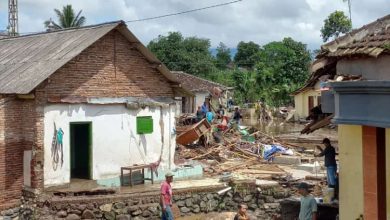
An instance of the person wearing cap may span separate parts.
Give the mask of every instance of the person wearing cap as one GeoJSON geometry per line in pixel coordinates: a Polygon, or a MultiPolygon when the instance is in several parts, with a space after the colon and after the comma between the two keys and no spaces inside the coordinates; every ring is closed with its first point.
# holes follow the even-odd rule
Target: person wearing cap
{"type": "Polygon", "coordinates": [[[166,180],[162,182],[161,187],[160,203],[162,210],[162,220],[173,220],[174,218],[173,219],[172,204],[172,189],[171,184],[173,181],[173,173],[169,171],[165,175],[166,180]]]}
{"type": "Polygon", "coordinates": [[[331,145],[330,141],[328,138],[324,138],[322,142],[325,146],[325,147],[324,151],[320,146],[317,145],[317,147],[321,152],[318,154],[313,155],[316,157],[320,157],[325,156],[325,166],[327,169],[327,178],[328,186],[334,188],[336,184],[336,174],[337,170],[336,157],[336,152],[335,148],[331,145]]]}
{"type": "Polygon", "coordinates": [[[301,199],[299,216],[299,220],[316,220],[317,218],[317,205],[316,201],[312,195],[310,195],[309,191],[309,187],[307,183],[303,182],[301,182],[298,186],[298,192],[302,195],[301,199]]]}

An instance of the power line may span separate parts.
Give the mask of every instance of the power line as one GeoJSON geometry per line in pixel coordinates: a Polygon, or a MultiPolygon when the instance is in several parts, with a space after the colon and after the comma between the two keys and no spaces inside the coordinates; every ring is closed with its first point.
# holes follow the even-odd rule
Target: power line
{"type": "Polygon", "coordinates": [[[183,11],[175,13],[168,14],[152,17],[140,19],[126,21],[126,23],[138,22],[142,21],[153,20],[168,17],[184,14],[193,12],[198,11],[204,10],[212,8],[219,7],[236,3],[243,1],[244,0],[234,0],[236,1],[232,1],[224,3],[212,5],[205,7],[193,9],[185,11],[183,11]]]}
{"type": "MultiPolygon", "coordinates": [[[[188,10],[175,13],[168,14],[152,17],[145,18],[133,20],[125,21],[125,23],[130,23],[143,21],[152,20],[168,17],[194,12],[208,9],[213,8],[224,6],[236,3],[243,1],[244,0],[234,0],[236,1],[232,1],[224,3],[207,6],[205,7],[188,10]]],[[[38,32],[29,32],[19,33],[22,35],[38,33],[43,33],[40,31],[38,32]]]]}

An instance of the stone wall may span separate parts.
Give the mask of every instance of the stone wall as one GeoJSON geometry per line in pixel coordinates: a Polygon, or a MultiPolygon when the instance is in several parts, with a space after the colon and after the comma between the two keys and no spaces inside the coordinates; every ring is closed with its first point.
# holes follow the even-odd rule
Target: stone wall
{"type": "MultiPolygon", "coordinates": [[[[1,212],[2,215],[22,219],[65,219],[69,220],[76,219],[160,219],[159,194],[158,190],[153,192],[124,194],[70,196],[62,195],[51,196],[43,195],[36,197],[31,194],[24,192],[23,206],[7,211],[1,212]]],[[[181,216],[203,213],[230,211],[237,211],[237,204],[244,203],[248,205],[251,215],[259,219],[270,219],[276,214],[280,212],[280,207],[279,202],[283,199],[290,196],[289,189],[284,189],[279,186],[257,186],[252,184],[248,185],[233,186],[232,189],[222,194],[216,193],[224,188],[218,187],[209,187],[180,190],[174,190],[174,203],[177,208],[173,211],[181,216]]]]}

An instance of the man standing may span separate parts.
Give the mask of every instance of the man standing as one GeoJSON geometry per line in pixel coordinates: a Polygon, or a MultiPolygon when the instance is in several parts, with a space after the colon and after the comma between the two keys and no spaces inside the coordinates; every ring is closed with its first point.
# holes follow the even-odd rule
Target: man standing
{"type": "Polygon", "coordinates": [[[238,211],[234,218],[234,220],[250,220],[250,219],[247,214],[246,212],[247,210],[247,206],[244,204],[239,204],[238,207],[238,211]]]}
{"type": "Polygon", "coordinates": [[[309,194],[309,187],[307,183],[303,182],[301,182],[298,186],[298,192],[302,195],[301,200],[299,216],[299,220],[316,220],[317,218],[317,204],[313,196],[309,194]]]}
{"type": "Polygon", "coordinates": [[[233,120],[239,125],[240,125],[240,121],[242,117],[241,113],[240,112],[238,107],[236,107],[233,115],[233,120]]]}
{"type": "Polygon", "coordinates": [[[162,220],[173,220],[172,203],[172,189],[171,184],[173,180],[173,173],[169,171],[170,172],[167,172],[165,176],[166,180],[162,182],[161,187],[160,203],[162,210],[162,220]]]}
{"type": "Polygon", "coordinates": [[[196,114],[196,122],[200,122],[204,117],[205,119],[205,114],[203,112],[200,105],[199,107],[198,105],[198,108],[196,114]]]}
{"type": "Polygon", "coordinates": [[[326,146],[324,150],[319,146],[317,144],[317,148],[322,152],[318,154],[313,155],[316,157],[320,157],[325,156],[325,166],[327,169],[327,178],[328,186],[334,188],[336,184],[336,176],[337,166],[335,156],[336,158],[336,153],[335,149],[331,144],[329,139],[328,138],[324,138],[322,143],[326,146]]]}
{"type": "Polygon", "coordinates": [[[206,113],[210,111],[210,104],[207,98],[206,100],[201,107],[201,110],[204,115],[208,114],[206,113]]]}
{"type": "Polygon", "coordinates": [[[217,114],[218,118],[222,119],[222,118],[225,114],[225,110],[224,110],[222,105],[219,105],[219,109],[217,110],[217,114]]]}
{"type": "Polygon", "coordinates": [[[233,101],[232,97],[229,97],[229,100],[227,102],[227,107],[229,112],[231,112],[231,110],[234,104],[233,101]]]}

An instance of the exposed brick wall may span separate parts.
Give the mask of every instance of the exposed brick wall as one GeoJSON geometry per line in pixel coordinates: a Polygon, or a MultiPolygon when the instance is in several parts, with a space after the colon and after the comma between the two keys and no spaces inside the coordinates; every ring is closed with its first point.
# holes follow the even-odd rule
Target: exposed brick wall
{"type": "Polygon", "coordinates": [[[48,98],[79,97],[173,97],[173,90],[168,81],[158,70],[154,68],[154,64],[149,63],[135,47],[136,43],[131,43],[121,34],[118,31],[114,30],[96,42],[67,64],[60,69],[49,78],[46,88],[48,98]]]}
{"type": "Polygon", "coordinates": [[[34,101],[23,101],[11,96],[12,97],[4,97],[0,98],[0,210],[9,208],[19,203],[21,195],[21,190],[23,186],[23,152],[32,148],[32,139],[34,136],[34,117],[31,117],[32,112],[34,112],[34,101]]]}
{"type": "Polygon", "coordinates": [[[34,134],[33,155],[31,163],[31,184],[32,188],[39,189],[43,189],[44,183],[44,178],[43,168],[44,160],[44,107],[47,102],[45,92],[38,88],[35,92],[35,104],[34,119],[35,117],[33,128],[34,126],[34,134]]]}
{"type": "Polygon", "coordinates": [[[11,207],[18,203],[23,185],[23,150],[33,150],[33,157],[31,163],[31,184],[33,188],[43,189],[44,139],[44,107],[49,99],[58,101],[63,98],[120,97],[174,97],[173,89],[167,79],[155,68],[154,64],[149,63],[139,51],[135,49],[136,44],[128,42],[118,31],[114,30],[96,42],[71,61],[58,70],[34,91],[35,100],[21,100],[11,96],[4,97],[0,96],[0,210],[11,207]]]}

